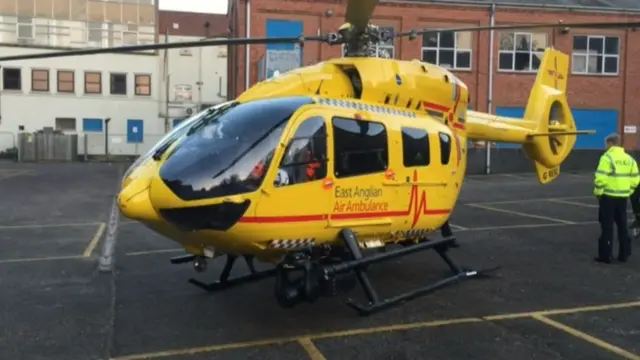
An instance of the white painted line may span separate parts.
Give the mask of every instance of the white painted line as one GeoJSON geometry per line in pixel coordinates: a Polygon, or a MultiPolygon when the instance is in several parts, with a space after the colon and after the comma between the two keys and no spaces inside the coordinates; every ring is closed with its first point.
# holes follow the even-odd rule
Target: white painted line
{"type": "Polygon", "coordinates": [[[573,224],[576,222],[565,220],[559,219],[538,215],[520,212],[511,210],[501,209],[489,206],[478,204],[466,204],[467,206],[499,212],[526,217],[539,219],[567,224],[573,224]]]}

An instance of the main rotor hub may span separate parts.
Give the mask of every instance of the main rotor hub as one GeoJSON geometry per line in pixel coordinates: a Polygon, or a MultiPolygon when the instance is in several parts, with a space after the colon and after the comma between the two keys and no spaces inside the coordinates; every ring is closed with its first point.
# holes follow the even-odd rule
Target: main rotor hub
{"type": "Polygon", "coordinates": [[[346,23],[339,28],[338,33],[339,37],[344,45],[344,57],[374,57],[391,58],[390,54],[385,50],[379,50],[377,46],[381,41],[387,41],[394,37],[386,31],[381,31],[379,27],[370,23],[363,29],[359,29],[355,27],[350,23],[346,23]]]}

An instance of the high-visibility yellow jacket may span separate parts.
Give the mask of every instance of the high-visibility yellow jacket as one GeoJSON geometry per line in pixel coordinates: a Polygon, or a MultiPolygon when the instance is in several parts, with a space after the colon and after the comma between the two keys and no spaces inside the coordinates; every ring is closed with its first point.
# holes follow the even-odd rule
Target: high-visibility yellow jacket
{"type": "Polygon", "coordinates": [[[618,146],[613,146],[602,155],[595,173],[594,190],[594,195],[599,196],[603,195],[614,197],[629,197],[640,183],[640,176],[637,163],[634,158],[627,154],[623,148],[618,146]]]}

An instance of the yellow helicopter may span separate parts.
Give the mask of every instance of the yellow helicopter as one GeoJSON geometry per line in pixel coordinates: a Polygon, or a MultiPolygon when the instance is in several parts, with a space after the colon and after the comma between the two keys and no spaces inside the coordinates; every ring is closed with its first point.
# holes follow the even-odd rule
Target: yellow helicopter
{"type": "Polygon", "coordinates": [[[375,44],[384,39],[448,31],[471,31],[549,27],[570,27],[609,28],[638,26],[638,23],[588,23],[428,29],[403,33],[384,33],[368,22],[378,1],[348,1],[345,24],[334,34],[313,37],[225,39],[81,50],[0,58],[1,61],[218,45],[233,45],[319,41],[346,46],[345,56],[293,70],[259,83],[236,98],[200,112],[177,126],[126,171],[116,200],[123,215],[182,245],[188,254],[170,260],[175,264],[192,262],[196,270],[205,271],[208,259],[226,256],[227,262],[218,281],[208,284],[193,279],[189,281],[210,292],[269,277],[275,277],[275,297],[282,307],[348,292],[359,281],[369,302],[365,305],[349,303],[362,314],[368,314],[481,273],[458,266],[447,253],[455,242],[455,236],[445,236],[436,240],[427,238],[448,222],[464,183],[468,140],[519,143],[533,163],[539,182],[545,185],[560,176],[560,166],[574,146],[577,135],[594,133],[577,129],[565,96],[570,65],[568,55],[550,48],[544,51],[523,119],[508,118],[467,110],[470,95],[467,86],[449,70],[420,60],[405,61],[375,57],[375,44]],[[440,281],[388,299],[380,299],[366,273],[366,266],[426,249],[436,250],[454,274],[440,281]],[[245,257],[251,273],[230,279],[230,271],[239,256],[245,257]],[[256,271],[253,259],[275,265],[272,269],[256,271]]]}

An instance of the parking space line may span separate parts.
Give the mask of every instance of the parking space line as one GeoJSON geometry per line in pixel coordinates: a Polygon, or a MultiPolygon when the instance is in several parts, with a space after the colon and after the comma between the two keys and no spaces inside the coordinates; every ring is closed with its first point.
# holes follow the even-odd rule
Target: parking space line
{"type": "Polygon", "coordinates": [[[584,222],[563,223],[555,222],[557,223],[534,224],[521,224],[515,225],[493,226],[484,227],[468,228],[457,230],[460,232],[489,231],[492,230],[502,230],[519,229],[536,228],[555,227],[559,227],[579,225],[589,225],[598,224],[598,221],[586,221],[584,222]]]}
{"type": "Polygon", "coordinates": [[[550,319],[542,315],[533,315],[532,318],[546,324],[580,339],[586,341],[603,349],[610,351],[627,359],[632,360],[640,360],[640,356],[636,355],[616,346],[597,338],[561,323],[550,319]]]}
{"type": "Polygon", "coordinates": [[[300,338],[299,337],[298,342],[304,349],[308,354],[310,359],[313,360],[327,360],[324,356],[320,351],[315,345],[310,338],[306,337],[308,338],[300,338]]]}
{"type": "Polygon", "coordinates": [[[559,219],[544,216],[525,213],[517,211],[502,209],[484,205],[473,203],[465,204],[465,205],[478,208],[483,209],[505,213],[525,217],[534,218],[561,223],[568,224],[575,224],[575,222],[559,219]]]}
{"type": "Polygon", "coordinates": [[[97,245],[104,232],[106,225],[104,222],[99,225],[98,229],[94,235],[92,239],[83,253],[83,257],[87,258],[90,257],[97,245]]]}
{"type": "Polygon", "coordinates": [[[84,223],[72,223],[50,224],[36,224],[14,225],[0,225],[0,230],[23,229],[51,228],[64,227],[86,227],[93,226],[101,224],[101,222],[88,222],[84,223]]]}
{"type": "MultiPolygon", "coordinates": [[[[305,339],[312,340],[328,339],[388,332],[414,330],[435,327],[451,326],[460,324],[479,323],[524,318],[532,318],[536,316],[543,316],[611,310],[636,307],[640,307],[640,301],[560,309],[555,309],[477,317],[459,318],[402,324],[395,324],[375,327],[363,328],[294,336],[225,344],[181,349],[129,355],[111,358],[110,360],[131,360],[154,359],[172,356],[181,356],[226,350],[285,344],[285,343],[296,342],[302,343],[305,339]]],[[[636,357],[632,360],[640,360],[636,357]]]]}
{"type": "Polygon", "coordinates": [[[165,249],[151,250],[145,251],[131,252],[124,254],[127,256],[136,256],[153,254],[160,253],[182,252],[185,252],[184,248],[171,248],[169,249],[165,249]]]}
{"type": "Polygon", "coordinates": [[[592,208],[597,208],[598,206],[596,205],[583,203],[572,201],[560,199],[549,199],[548,201],[562,204],[573,205],[592,208]]]}
{"type": "Polygon", "coordinates": [[[465,230],[468,228],[461,226],[457,225],[450,223],[449,222],[450,227],[457,230],[465,230]]]}
{"type": "MultiPolygon", "coordinates": [[[[593,196],[573,196],[571,197],[561,197],[539,198],[524,199],[516,200],[495,201],[483,202],[474,202],[474,204],[489,205],[511,204],[522,203],[526,203],[541,202],[553,200],[563,200],[582,199],[593,198],[593,196]]],[[[465,205],[467,204],[462,203],[465,205]]]]}
{"type": "Polygon", "coordinates": [[[0,173],[0,180],[2,180],[22,175],[30,175],[34,174],[33,170],[8,170],[6,174],[0,173]]]}
{"type": "Polygon", "coordinates": [[[33,258],[11,259],[0,259],[0,264],[16,263],[33,262],[49,261],[64,260],[71,260],[84,259],[82,258],[84,257],[75,255],[76,256],[63,256],[45,257],[33,258]]]}

